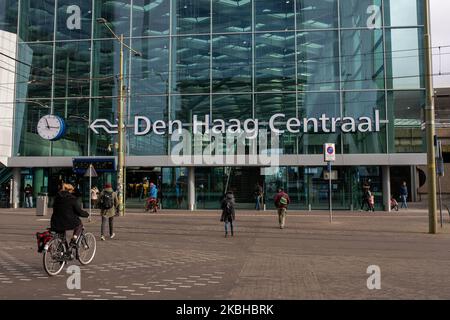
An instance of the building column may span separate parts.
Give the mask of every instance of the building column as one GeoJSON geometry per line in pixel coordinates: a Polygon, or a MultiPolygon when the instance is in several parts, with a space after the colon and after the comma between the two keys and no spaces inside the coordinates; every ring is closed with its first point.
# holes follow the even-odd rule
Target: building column
{"type": "Polygon", "coordinates": [[[194,211],[195,209],[195,183],[195,167],[189,167],[188,170],[188,208],[190,211],[194,211]]]}
{"type": "Polygon", "coordinates": [[[409,201],[413,202],[417,202],[417,180],[417,171],[416,166],[411,166],[411,197],[409,201]]]}
{"type": "Polygon", "coordinates": [[[391,196],[390,179],[390,167],[388,166],[383,166],[382,169],[382,180],[383,198],[384,210],[387,212],[391,212],[390,200],[391,196]]]}
{"type": "Polygon", "coordinates": [[[13,168],[13,180],[12,178],[13,185],[11,186],[13,198],[12,196],[12,208],[16,209],[20,207],[21,199],[21,168],[13,168]]]}

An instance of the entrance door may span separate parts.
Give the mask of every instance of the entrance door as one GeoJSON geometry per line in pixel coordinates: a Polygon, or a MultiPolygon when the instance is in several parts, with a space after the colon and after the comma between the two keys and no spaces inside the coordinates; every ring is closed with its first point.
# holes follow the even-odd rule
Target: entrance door
{"type": "Polygon", "coordinates": [[[153,183],[157,185],[160,195],[161,191],[161,172],[160,168],[156,168],[152,167],[148,168],[142,167],[137,168],[127,168],[126,175],[126,202],[128,208],[144,208],[145,201],[148,197],[149,187],[150,183],[153,183]]]}
{"type": "Polygon", "coordinates": [[[228,184],[228,190],[233,191],[236,202],[236,207],[240,209],[255,209],[255,199],[254,197],[255,187],[258,182],[262,187],[264,182],[264,177],[261,176],[261,169],[258,167],[238,167],[236,168],[231,168],[230,176],[228,184]]]}

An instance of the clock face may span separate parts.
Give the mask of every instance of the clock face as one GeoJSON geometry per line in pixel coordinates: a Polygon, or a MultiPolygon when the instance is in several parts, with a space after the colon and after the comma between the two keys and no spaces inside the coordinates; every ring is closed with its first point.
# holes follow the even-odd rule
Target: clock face
{"type": "Polygon", "coordinates": [[[40,136],[44,139],[53,141],[59,139],[64,133],[65,127],[64,120],[58,116],[52,115],[46,115],[39,120],[37,127],[37,131],[40,136]]]}

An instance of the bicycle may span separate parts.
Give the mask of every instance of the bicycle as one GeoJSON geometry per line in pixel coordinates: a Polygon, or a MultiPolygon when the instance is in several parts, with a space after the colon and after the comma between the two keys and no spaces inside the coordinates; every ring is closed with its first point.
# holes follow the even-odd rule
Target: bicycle
{"type": "Polygon", "coordinates": [[[153,198],[148,198],[146,201],[144,209],[145,209],[145,212],[149,212],[149,211],[153,212],[157,212],[157,211],[159,204],[157,199],[153,198]]]}
{"type": "Polygon", "coordinates": [[[65,233],[58,233],[51,231],[52,239],[46,243],[43,252],[43,263],[46,273],[51,276],[56,276],[61,272],[67,262],[74,260],[76,258],[83,266],[91,263],[94,258],[96,251],[96,239],[92,233],[86,233],[84,227],[75,244],[68,244],[65,233]]]}

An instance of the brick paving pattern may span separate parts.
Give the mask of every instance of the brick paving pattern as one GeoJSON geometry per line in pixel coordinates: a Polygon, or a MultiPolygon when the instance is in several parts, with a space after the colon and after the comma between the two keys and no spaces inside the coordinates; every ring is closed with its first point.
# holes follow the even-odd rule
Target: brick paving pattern
{"type": "MultiPolygon", "coordinates": [[[[450,262],[450,223],[447,215],[444,228],[439,235],[427,235],[427,211],[418,208],[398,213],[385,213],[335,212],[335,223],[329,224],[327,212],[288,212],[287,229],[280,230],[277,225],[277,218],[274,212],[237,211],[236,237],[224,238],[219,212],[209,211],[188,212],[184,211],[165,211],[155,214],[132,212],[115,220],[117,238],[99,241],[100,218],[96,214],[90,223],[84,220],[86,229],[97,236],[97,255],[89,266],[81,266],[81,290],[69,290],[66,285],[69,274],[65,270],[57,277],[48,277],[43,269],[42,256],[36,252],[35,232],[44,230],[49,223],[49,217],[36,217],[34,210],[0,209],[0,299],[66,299],[70,300],[137,299],[331,299],[450,299],[450,279],[446,275],[450,262]],[[381,269],[381,290],[368,290],[366,284],[369,275],[365,272],[370,265],[378,265],[381,269]]],[[[75,261],[68,264],[79,264],[75,261]]]]}

